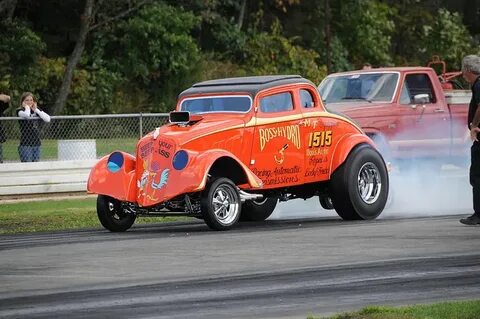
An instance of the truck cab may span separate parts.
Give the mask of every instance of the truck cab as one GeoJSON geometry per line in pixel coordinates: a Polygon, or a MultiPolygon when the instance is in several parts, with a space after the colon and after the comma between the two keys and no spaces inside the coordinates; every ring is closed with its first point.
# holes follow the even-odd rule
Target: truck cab
{"type": "Polygon", "coordinates": [[[394,67],[373,69],[331,74],[319,85],[319,91],[326,106],[330,111],[344,114],[358,123],[371,138],[375,140],[382,153],[387,159],[392,161],[410,158],[440,158],[446,162],[468,156],[466,150],[468,146],[467,131],[468,93],[464,91],[453,90],[441,83],[438,76],[431,67],[394,67]]]}

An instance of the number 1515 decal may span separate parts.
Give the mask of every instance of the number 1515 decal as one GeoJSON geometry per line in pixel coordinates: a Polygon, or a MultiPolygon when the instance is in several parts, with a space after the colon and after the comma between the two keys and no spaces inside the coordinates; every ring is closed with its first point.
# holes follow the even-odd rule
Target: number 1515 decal
{"type": "Polygon", "coordinates": [[[313,132],[309,134],[308,147],[312,148],[313,147],[319,147],[330,146],[332,143],[332,133],[331,129],[326,131],[321,131],[313,132]]]}

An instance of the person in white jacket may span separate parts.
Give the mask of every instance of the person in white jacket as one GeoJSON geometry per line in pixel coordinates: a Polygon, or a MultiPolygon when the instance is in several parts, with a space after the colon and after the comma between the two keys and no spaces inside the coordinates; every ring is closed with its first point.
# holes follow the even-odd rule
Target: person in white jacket
{"type": "Polygon", "coordinates": [[[21,118],[19,122],[21,134],[20,143],[18,150],[21,162],[36,162],[40,160],[40,149],[41,143],[39,125],[39,121],[40,119],[46,122],[50,122],[50,116],[39,108],[33,94],[29,92],[24,92],[21,97],[20,106],[17,110],[17,115],[21,118]]]}

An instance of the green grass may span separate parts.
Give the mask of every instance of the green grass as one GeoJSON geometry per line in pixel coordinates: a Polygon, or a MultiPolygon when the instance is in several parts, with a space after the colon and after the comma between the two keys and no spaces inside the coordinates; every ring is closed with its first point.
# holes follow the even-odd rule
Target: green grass
{"type": "Polygon", "coordinates": [[[307,319],[323,318],[324,319],[476,319],[480,318],[480,300],[476,300],[474,301],[466,301],[446,302],[428,305],[415,305],[403,307],[368,306],[357,312],[345,313],[339,314],[332,317],[318,317],[308,316],[307,319]]]}
{"type": "MultiPolygon", "coordinates": [[[[43,200],[39,201],[0,204],[0,234],[6,234],[66,230],[85,228],[102,228],[96,214],[96,197],[92,197],[85,199],[43,200]]],[[[136,220],[136,223],[155,223],[179,220],[184,220],[189,217],[141,217],[136,220]]]]}
{"type": "MultiPolygon", "coordinates": [[[[96,139],[96,153],[98,158],[108,154],[115,150],[119,150],[134,154],[138,138],[110,138],[108,139],[96,139]]],[[[58,140],[48,140],[42,140],[41,153],[41,160],[57,160],[58,156],[58,140]]],[[[4,161],[9,162],[20,162],[18,151],[19,140],[7,140],[3,145],[3,151],[4,161]]]]}

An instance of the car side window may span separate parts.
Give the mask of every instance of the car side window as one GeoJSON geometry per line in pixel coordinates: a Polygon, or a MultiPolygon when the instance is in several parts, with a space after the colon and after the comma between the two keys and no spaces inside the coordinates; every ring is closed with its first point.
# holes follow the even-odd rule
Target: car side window
{"type": "Polygon", "coordinates": [[[314,101],[311,93],[310,92],[310,91],[303,89],[301,89],[300,92],[301,106],[304,108],[310,108],[314,107],[314,101]]]}
{"type": "Polygon", "coordinates": [[[411,100],[409,91],[407,83],[404,83],[401,93],[400,100],[400,104],[405,105],[411,104],[411,100]]]}
{"type": "Polygon", "coordinates": [[[284,92],[282,93],[275,94],[262,98],[260,101],[260,110],[265,113],[281,112],[286,111],[293,110],[292,96],[290,92],[284,92]]]}
{"type": "Polygon", "coordinates": [[[408,87],[410,101],[414,101],[414,96],[421,94],[428,94],[428,103],[435,103],[436,99],[433,91],[433,87],[431,83],[430,79],[427,74],[423,73],[417,74],[410,74],[406,75],[405,79],[405,83],[408,87]]]}

